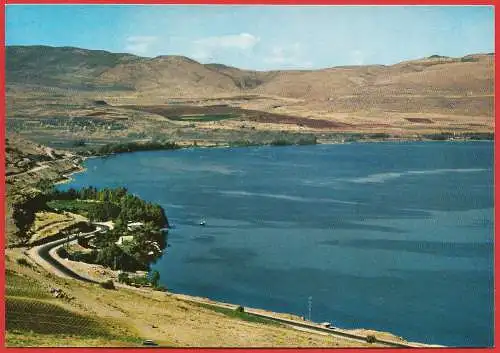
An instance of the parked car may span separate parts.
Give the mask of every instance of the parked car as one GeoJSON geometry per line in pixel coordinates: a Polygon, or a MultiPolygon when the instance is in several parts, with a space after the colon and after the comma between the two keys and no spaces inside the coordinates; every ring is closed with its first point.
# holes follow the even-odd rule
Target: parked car
{"type": "Polygon", "coordinates": [[[144,340],[143,343],[144,346],[158,346],[158,344],[152,340],[151,340],[147,339],[149,340],[144,340]]]}

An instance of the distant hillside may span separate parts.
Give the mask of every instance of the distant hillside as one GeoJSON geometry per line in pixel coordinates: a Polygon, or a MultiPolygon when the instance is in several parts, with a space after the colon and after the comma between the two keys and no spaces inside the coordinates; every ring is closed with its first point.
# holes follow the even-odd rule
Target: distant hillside
{"type": "MultiPolygon", "coordinates": [[[[6,46],[6,80],[8,84],[13,83],[48,86],[80,88],[96,88],[99,84],[98,76],[119,64],[135,62],[139,62],[141,58],[131,54],[116,54],[99,50],[89,50],[70,47],[24,46],[6,46]]],[[[131,86],[124,86],[123,89],[131,86]]]]}
{"type": "Polygon", "coordinates": [[[361,111],[440,112],[452,114],[493,116],[494,57],[491,53],[470,55],[460,58],[452,58],[436,55],[426,58],[404,62],[390,66],[379,65],[334,67],[318,70],[284,70],[263,72],[246,70],[219,64],[201,64],[183,56],[161,56],[154,58],[146,58],[133,55],[66,47],[58,48],[43,46],[8,46],[6,52],[7,85],[14,85],[18,87],[35,85],[39,86],[87,90],[130,91],[165,97],[205,97],[244,94],[253,94],[300,99],[329,111],[344,112],[361,111]]]}

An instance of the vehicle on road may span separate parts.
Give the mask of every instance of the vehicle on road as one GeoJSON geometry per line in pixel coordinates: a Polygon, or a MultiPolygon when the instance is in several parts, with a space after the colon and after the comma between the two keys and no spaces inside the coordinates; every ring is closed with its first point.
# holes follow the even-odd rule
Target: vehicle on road
{"type": "Polygon", "coordinates": [[[151,340],[147,339],[149,340],[144,340],[143,343],[144,346],[158,346],[158,344],[152,340],[151,340]]]}

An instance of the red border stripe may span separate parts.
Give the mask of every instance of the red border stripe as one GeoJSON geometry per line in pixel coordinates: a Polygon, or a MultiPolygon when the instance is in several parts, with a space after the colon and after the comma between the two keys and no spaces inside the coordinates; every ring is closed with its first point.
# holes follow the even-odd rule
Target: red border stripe
{"type": "MultiPolygon", "coordinates": [[[[142,1],[134,0],[82,0],[78,1],[66,0],[2,0],[2,12],[0,16],[0,22],[3,28],[0,32],[0,38],[2,45],[0,52],[0,63],[2,67],[0,78],[2,83],[1,88],[4,98],[0,112],[3,125],[0,129],[0,143],[2,147],[0,168],[2,168],[0,175],[0,194],[2,199],[0,210],[5,215],[5,112],[5,4],[110,4],[149,5],[162,4],[169,5],[264,5],[454,5],[458,6],[467,5],[496,5],[495,0],[376,0],[359,0],[351,2],[346,0],[315,0],[311,1],[301,0],[247,0],[243,1],[233,0],[212,0],[208,1],[192,0],[179,1],[157,0],[142,1]]],[[[218,349],[192,349],[181,348],[175,350],[179,352],[190,352],[194,353],[201,352],[213,353],[230,351],[236,353],[260,352],[281,353],[287,353],[297,349],[218,349]]],[[[428,348],[424,352],[450,352],[471,353],[497,350],[494,348],[483,349],[479,348],[450,348],[444,349],[428,348]]],[[[5,336],[5,307],[3,302],[0,308],[1,344],[4,348],[5,336]]],[[[307,353],[319,353],[332,352],[336,353],[357,351],[360,349],[330,349],[307,349],[307,353]]],[[[9,348],[7,352],[24,352],[29,351],[54,352],[55,348],[36,348],[32,349],[18,348],[9,348]]],[[[78,353],[96,352],[93,348],[66,348],[57,350],[78,353]]],[[[5,262],[0,260],[0,284],[3,288],[5,298],[5,262]]],[[[5,236],[5,216],[0,227],[2,254],[4,258],[5,236]]],[[[124,348],[99,348],[97,352],[111,352],[123,353],[124,348]]],[[[500,267],[495,260],[495,302],[497,303],[500,295],[496,289],[497,272],[500,267]]],[[[495,242],[497,232],[500,228],[496,221],[497,217],[500,213],[495,206],[495,242]]],[[[500,78],[499,71],[495,69],[495,93],[498,87],[500,78]]],[[[144,352],[143,348],[127,348],[125,352],[144,352]]],[[[495,157],[495,186],[497,182],[499,168],[495,157]]],[[[367,349],[379,352],[394,352],[394,349],[367,349]]],[[[495,310],[495,327],[500,328],[500,320],[495,310]]],[[[494,146],[495,156],[499,153],[499,145],[495,138],[494,146]]],[[[420,349],[397,349],[397,352],[420,351],[420,349]]],[[[499,331],[495,330],[495,346],[499,341],[499,331]]],[[[495,259],[500,255],[499,247],[495,246],[495,259]]],[[[496,34],[500,29],[500,25],[495,21],[496,34]]],[[[499,132],[495,117],[495,135],[499,132]]],[[[499,198],[495,187],[495,201],[499,198]]],[[[500,42],[496,35],[495,44],[500,42]]],[[[173,349],[160,349],[159,352],[173,349]]],[[[497,99],[495,95],[495,108],[497,105],[497,99]]],[[[495,19],[497,18],[496,7],[495,8],[495,19]]]]}

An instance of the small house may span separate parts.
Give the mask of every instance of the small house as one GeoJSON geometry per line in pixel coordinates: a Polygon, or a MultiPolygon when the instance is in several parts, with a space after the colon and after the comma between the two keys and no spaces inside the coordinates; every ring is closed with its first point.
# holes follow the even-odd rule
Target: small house
{"type": "Polygon", "coordinates": [[[129,222],[127,225],[127,229],[130,231],[132,231],[140,228],[144,226],[144,223],[140,222],[129,222]]]}
{"type": "Polygon", "coordinates": [[[129,235],[127,236],[121,236],[115,244],[119,246],[123,245],[125,243],[133,241],[134,237],[134,236],[129,235]]]}

